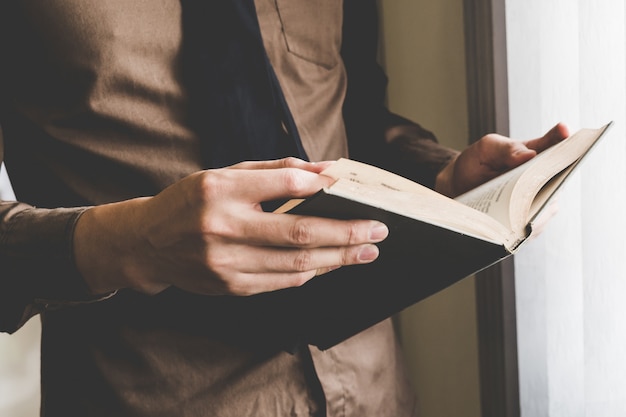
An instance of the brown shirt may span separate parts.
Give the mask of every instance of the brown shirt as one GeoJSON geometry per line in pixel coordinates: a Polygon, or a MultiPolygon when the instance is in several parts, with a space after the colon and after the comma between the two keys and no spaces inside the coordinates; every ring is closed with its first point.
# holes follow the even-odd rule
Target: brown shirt
{"type": "MultiPolygon", "coordinates": [[[[49,1],[25,0],[1,4],[1,122],[4,133],[4,159],[19,202],[0,202],[0,286],[0,329],[12,332],[32,314],[42,313],[42,416],[281,416],[410,416],[415,412],[414,396],[407,382],[402,357],[389,319],[327,351],[307,346],[290,353],[236,343],[213,331],[212,323],[229,322],[225,312],[216,308],[213,315],[186,315],[176,310],[187,297],[176,292],[150,297],[124,290],[105,299],[90,299],[71,259],[73,225],[85,206],[153,194],[190,173],[203,168],[199,150],[201,140],[186,118],[190,102],[179,70],[182,37],[180,0],[79,0],[49,1]]],[[[297,124],[306,150],[312,160],[331,159],[347,155],[346,135],[340,110],[346,87],[346,74],[340,58],[342,5],[338,0],[260,0],[256,2],[265,45],[297,124]]],[[[440,166],[451,154],[443,151],[432,159],[440,166]]]]}
{"type": "Polygon", "coordinates": [[[340,54],[341,42],[342,2],[330,0],[318,1],[290,1],[256,0],[257,12],[264,41],[268,55],[280,81],[282,89],[297,125],[300,136],[308,156],[312,161],[331,160],[348,156],[346,136],[342,116],[342,105],[347,83],[345,71],[340,54]]]}

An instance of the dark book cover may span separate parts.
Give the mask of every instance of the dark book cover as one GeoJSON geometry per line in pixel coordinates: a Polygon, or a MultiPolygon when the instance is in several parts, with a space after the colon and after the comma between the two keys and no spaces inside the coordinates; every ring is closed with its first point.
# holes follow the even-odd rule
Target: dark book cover
{"type": "Polygon", "coordinates": [[[400,215],[330,194],[323,190],[296,207],[289,213],[304,214],[343,219],[374,219],[384,222],[390,229],[389,237],[379,244],[380,257],[371,264],[345,267],[314,278],[301,287],[294,289],[291,294],[297,300],[294,304],[298,310],[293,312],[298,318],[297,331],[303,341],[323,349],[328,348],[472,274],[489,266],[510,255],[504,246],[455,231],[400,215]]]}

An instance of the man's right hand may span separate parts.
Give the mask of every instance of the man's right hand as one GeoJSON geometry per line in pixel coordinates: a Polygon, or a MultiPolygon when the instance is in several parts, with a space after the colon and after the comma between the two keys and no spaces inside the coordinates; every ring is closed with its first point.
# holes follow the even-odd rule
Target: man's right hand
{"type": "Polygon", "coordinates": [[[283,199],[308,197],[334,180],[319,174],[330,162],[314,164],[293,158],[272,161],[247,162],[226,168],[197,172],[170,186],[154,197],[139,198],[90,208],[79,218],[74,238],[75,256],[78,269],[94,294],[101,294],[122,288],[130,288],[151,294],[157,293],[172,285],[191,292],[210,295],[248,295],[301,285],[316,275],[345,265],[369,263],[378,257],[376,244],[386,238],[389,230],[381,223],[369,220],[339,220],[263,212],[261,202],[283,199]]]}

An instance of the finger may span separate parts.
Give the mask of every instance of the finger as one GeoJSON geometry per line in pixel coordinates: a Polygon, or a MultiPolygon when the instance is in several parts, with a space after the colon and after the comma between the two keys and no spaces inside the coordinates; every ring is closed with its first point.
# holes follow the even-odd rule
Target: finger
{"type": "Polygon", "coordinates": [[[536,151],[537,152],[541,152],[550,147],[558,143],[569,136],[569,130],[565,124],[561,123],[558,123],[548,131],[545,135],[540,138],[530,140],[523,142],[525,146],[536,151]]]}
{"type": "Polygon", "coordinates": [[[514,168],[522,164],[535,157],[538,151],[529,148],[523,143],[518,141],[514,141],[511,146],[509,152],[507,156],[504,160],[506,161],[506,168],[509,169],[514,168]]]}
{"type": "Polygon", "coordinates": [[[378,257],[379,251],[375,245],[363,245],[347,248],[327,248],[300,250],[279,250],[268,248],[249,248],[243,251],[237,251],[240,255],[245,252],[245,256],[234,257],[228,262],[237,267],[237,271],[216,271],[217,273],[231,276],[227,286],[227,292],[241,295],[269,291],[301,285],[315,276],[332,271],[346,265],[370,263],[378,257]]]}
{"type": "Polygon", "coordinates": [[[307,272],[283,274],[274,273],[260,274],[246,274],[241,277],[242,290],[232,291],[236,295],[252,295],[260,293],[274,291],[301,286],[316,276],[316,271],[305,271],[307,272]]]}
{"type": "Polygon", "coordinates": [[[310,171],[297,168],[263,169],[228,169],[211,170],[203,172],[204,177],[202,187],[207,196],[221,199],[225,197],[225,192],[243,202],[255,204],[262,202],[281,199],[306,197],[333,183],[335,179],[310,171]]]}
{"type": "Polygon", "coordinates": [[[485,140],[480,142],[482,148],[480,154],[480,165],[484,166],[492,170],[495,175],[515,167],[531,159],[536,155],[536,151],[528,148],[523,142],[518,141],[499,135],[493,134],[485,137],[485,140]]]}
{"type": "Polygon", "coordinates": [[[245,296],[291,288],[298,287],[303,285],[314,277],[330,272],[338,268],[338,267],[321,268],[315,271],[310,271],[295,273],[277,273],[255,274],[245,274],[241,275],[237,287],[230,287],[224,295],[234,295],[245,296]]]}
{"type": "Polygon", "coordinates": [[[235,169],[269,169],[292,168],[297,168],[312,172],[319,173],[331,165],[334,161],[309,162],[295,157],[288,157],[280,159],[264,161],[245,161],[231,166],[228,168],[235,169]]]}
{"type": "Polygon", "coordinates": [[[297,249],[274,248],[257,246],[248,248],[232,255],[231,260],[232,264],[236,266],[239,271],[245,273],[287,273],[314,272],[335,267],[370,263],[379,257],[379,248],[373,244],[351,246],[297,249]]]}
{"type": "Polygon", "coordinates": [[[386,225],[378,221],[372,220],[341,220],[299,215],[256,212],[248,216],[244,221],[234,223],[242,225],[240,230],[234,230],[232,238],[235,239],[239,236],[246,236],[246,241],[257,245],[266,245],[270,246],[306,248],[346,246],[380,242],[388,236],[389,231],[386,225]]]}

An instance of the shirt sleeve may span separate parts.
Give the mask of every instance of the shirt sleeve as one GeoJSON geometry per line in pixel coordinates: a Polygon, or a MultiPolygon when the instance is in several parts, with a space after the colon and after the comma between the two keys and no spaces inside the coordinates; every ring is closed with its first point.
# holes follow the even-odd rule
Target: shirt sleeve
{"type": "Polygon", "coordinates": [[[387,146],[386,159],[390,169],[401,175],[434,189],[437,174],[460,152],[444,146],[438,143],[435,136],[420,125],[389,112],[388,118],[389,122],[384,131],[384,135],[387,146]]]}
{"type": "Polygon", "coordinates": [[[1,201],[0,206],[0,331],[12,333],[17,330],[31,317],[48,309],[53,309],[69,304],[91,302],[106,298],[112,294],[95,297],[91,295],[74,262],[72,245],[74,229],[78,218],[88,208],[84,207],[76,208],[40,209],[19,202],[1,201]]]}

